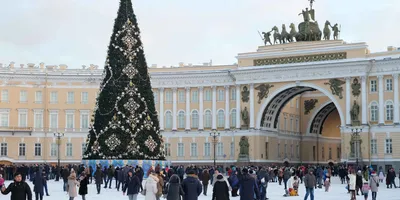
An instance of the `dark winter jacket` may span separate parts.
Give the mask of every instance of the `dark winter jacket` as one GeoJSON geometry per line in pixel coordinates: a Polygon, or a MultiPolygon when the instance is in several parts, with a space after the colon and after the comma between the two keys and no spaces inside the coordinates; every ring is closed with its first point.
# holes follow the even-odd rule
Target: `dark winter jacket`
{"type": "Polygon", "coordinates": [[[108,169],[107,173],[107,177],[112,178],[110,177],[114,177],[114,169],[111,165],[108,169]]]}
{"type": "Polygon", "coordinates": [[[79,191],[79,195],[84,195],[88,194],[88,187],[89,181],[88,176],[83,177],[85,178],[80,178],[80,182],[79,186],[80,184],[79,191]]]}
{"type": "Polygon", "coordinates": [[[118,178],[117,176],[118,181],[123,182],[125,181],[125,178],[124,169],[121,168],[118,172],[118,178]]]}
{"type": "Polygon", "coordinates": [[[288,180],[290,179],[291,175],[291,173],[289,169],[287,169],[284,171],[283,178],[283,179],[287,181],[288,180]]]}
{"type": "Polygon", "coordinates": [[[95,171],[94,176],[96,184],[103,184],[103,174],[101,170],[99,169],[101,168],[97,168],[96,173],[95,171]]]}
{"type": "Polygon", "coordinates": [[[201,194],[202,190],[202,186],[196,175],[192,174],[188,174],[186,179],[184,179],[183,184],[183,190],[185,194],[184,195],[184,200],[198,200],[198,196],[201,194]]]}
{"type": "Polygon", "coordinates": [[[64,168],[62,172],[62,177],[64,182],[67,182],[68,180],[68,178],[70,174],[69,170],[66,168],[64,168]]]}
{"type": "Polygon", "coordinates": [[[208,185],[209,183],[210,178],[210,174],[206,171],[205,170],[203,174],[202,172],[202,178],[201,178],[203,186],[204,185],[208,185]]]}
{"type": "Polygon", "coordinates": [[[185,194],[182,187],[180,183],[180,179],[178,175],[175,174],[171,176],[170,179],[169,184],[168,182],[166,187],[167,195],[167,200],[180,200],[183,195],[185,194]]]}
{"type": "Polygon", "coordinates": [[[26,182],[20,181],[22,182],[15,182],[14,180],[14,182],[10,184],[4,192],[1,193],[5,195],[6,195],[10,193],[11,191],[11,196],[10,200],[32,200],[32,194],[31,190],[29,186],[26,182]]]}
{"type": "Polygon", "coordinates": [[[42,169],[40,169],[36,172],[35,177],[33,180],[34,188],[34,192],[42,195],[44,194],[44,190],[45,180],[43,178],[42,173],[42,169]]]}
{"type": "Polygon", "coordinates": [[[122,189],[125,194],[125,191],[127,195],[131,195],[140,193],[139,192],[140,186],[140,181],[138,177],[139,176],[134,175],[131,177],[128,176],[126,180],[122,189]]]}
{"type": "Polygon", "coordinates": [[[249,174],[245,173],[244,173],[239,181],[240,187],[240,200],[249,200],[254,199],[255,195],[256,197],[256,199],[260,199],[260,195],[258,187],[255,179],[250,176],[249,174]]]}
{"type": "Polygon", "coordinates": [[[213,195],[212,193],[213,200],[229,200],[229,188],[227,184],[227,183],[222,175],[218,175],[217,178],[217,180],[214,185],[213,190],[213,195]]]}

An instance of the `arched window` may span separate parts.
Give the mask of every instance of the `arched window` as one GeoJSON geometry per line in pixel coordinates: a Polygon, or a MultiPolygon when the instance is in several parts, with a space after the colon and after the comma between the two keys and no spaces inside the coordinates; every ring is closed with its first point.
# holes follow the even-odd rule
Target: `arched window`
{"type": "Polygon", "coordinates": [[[230,119],[231,119],[230,123],[231,127],[236,127],[236,109],[232,109],[230,119]]]}
{"type": "Polygon", "coordinates": [[[223,110],[219,110],[218,113],[218,119],[217,117],[218,121],[217,126],[219,128],[224,128],[225,123],[225,119],[224,112],[223,110]]]}
{"type": "Polygon", "coordinates": [[[376,102],[372,102],[370,108],[370,120],[373,121],[378,121],[378,104],[376,102]]]}
{"type": "Polygon", "coordinates": [[[172,115],[171,111],[167,111],[165,114],[166,126],[167,129],[172,129],[172,115]]]}
{"type": "Polygon", "coordinates": [[[194,110],[192,112],[191,121],[192,119],[191,126],[193,128],[198,128],[199,124],[199,120],[198,111],[194,110]]]}
{"type": "Polygon", "coordinates": [[[211,112],[212,111],[208,110],[206,111],[205,112],[205,118],[204,122],[205,120],[205,126],[203,127],[207,128],[211,128],[212,121],[212,117],[211,112]]]}
{"type": "Polygon", "coordinates": [[[386,104],[386,121],[393,121],[393,113],[394,109],[393,102],[391,101],[387,101],[386,104]]]}
{"type": "Polygon", "coordinates": [[[178,128],[185,128],[185,112],[183,111],[179,111],[178,116],[178,128]]]}

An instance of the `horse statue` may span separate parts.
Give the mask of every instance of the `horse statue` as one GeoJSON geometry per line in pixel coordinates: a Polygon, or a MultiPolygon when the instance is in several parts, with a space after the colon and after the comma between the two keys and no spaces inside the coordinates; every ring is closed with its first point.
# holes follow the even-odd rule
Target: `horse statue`
{"type": "Polygon", "coordinates": [[[315,41],[320,41],[322,38],[322,32],[319,27],[319,25],[317,21],[313,22],[316,24],[316,31],[313,32],[315,32],[315,36],[314,37],[315,41]]]}
{"type": "Polygon", "coordinates": [[[294,40],[295,37],[297,42],[298,33],[297,31],[294,23],[291,23],[289,27],[291,29],[289,35],[290,33],[290,37],[291,41],[295,41],[294,40]]]}
{"type": "Polygon", "coordinates": [[[289,33],[286,31],[286,27],[284,23],[282,26],[281,39],[283,43],[289,42],[288,43],[292,42],[292,38],[291,38],[289,33]]]}
{"type": "Polygon", "coordinates": [[[304,28],[304,41],[313,41],[313,38],[314,34],[312,29],[311,28],[309,23],[305,23],[304,28]]]}
{"type": "Polygon", "coordinates": [[[274,31],[273,38],[274,36],[274,44],[278,43],[282,44],[282,40],[281,35],[279,32],[279,30],[277,26],[275,26],[271,29],[274,31]]]}
{"type": "Polygon", "coordinates": [[[331,32],[330,28],[331,26],[330,22],[328,20],[325,22],[324,31],[324,35],[323,39],[326,40],[330,40],[331,32]]]}

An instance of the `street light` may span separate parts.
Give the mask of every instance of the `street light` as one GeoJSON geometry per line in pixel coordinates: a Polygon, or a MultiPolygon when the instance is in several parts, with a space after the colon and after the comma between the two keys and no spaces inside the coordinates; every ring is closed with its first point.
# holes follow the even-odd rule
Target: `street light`
{"type": "Polygon", "coordinates": [[[351,130],[353,134],[353,144],[354,152],[356,159],[356,164],[357,168],[359,167],[358,164],[359,164],[360,150],[360,137],[359,133],[363,130],[360,128],[354,128],[354,129],[352,128],[351,130]]]}
{"type": "Polygon", "coordinates": [[[59,181],[61,168],[60,165],[60,151],[61,139],[64,135],[64,133],[59,132],[55,132],[54,135],[55,138],[56,136],[57,140],[58,150],[57,154],[58,162],[58,166],[56,181],[59,181]]]}
{"type": "Polygon", "coordinates": [[[220,135],[220,133],[216,131],[212,131],[214,132],[210,132],[210,136],[213,137],[214,153],[214,168],[216,168],[216,145],[218,142],[217,136],[218,138],[220,135]]]}

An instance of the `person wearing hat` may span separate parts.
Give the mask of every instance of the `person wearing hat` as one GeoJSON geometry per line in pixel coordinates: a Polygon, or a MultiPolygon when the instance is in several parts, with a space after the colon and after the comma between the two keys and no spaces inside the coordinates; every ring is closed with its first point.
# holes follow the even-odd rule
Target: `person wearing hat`
{"type": "Polygon", "coordinates": [[[369,179],[369,183],[372,195],[372,200],[376,200],[377,193],[378,191],[379,183],[379,179],[376,173],[377,172],[372,171],[370,181],[369,179]]]}
{"type": "Polygon", "coordinates": [[[190,170],[187,175],[182,184],[183,189],[184,193],[184,200],[198,200],[198,196],[202,193],[202,184],[201,184],[199,179],[198,178],[196,174],[195,176],[195,171],[191,170],[190,170]]]}
{"type": "Polygon", "coordinates": [[[213,190],[213,195],[212,193],[213,200],[229,200],[229,187],[223,176],[220,174],[216,177],[217,179],[217,180],[214,185],[213,190]]]}
{"type": "Polygon", "coordinates": [[[253,177],[249,175],[249,172],[247,168],[243,168],[242,172],[242,176],[241,176],[239,181],[240,189],[239,188],[240,194],[240,200],[247,200],[254,199],[254,197],[256,197],[255,199],[259,200],[260,198],[260,193],[258,187],[257,182],[253,177]]]}
{"type": "Polygon", "coordinates": [[[304,180],[304,185],[306,190],[306,194],[305,195],[304,200],[307,200],[308,198],[309,195],[310,197],[311,198],[309,199],[314,200],[314,189],[316,186],[316,182],[317,184],[316,178],[314,174],[314,170],[310,168],[308,174],[305,175],[304,180]]]}
{"type": "Polygon", "coordinates": [[[22,181],[22,175],[20,172],[16,172],[14,176],[14,181],[15,182],[11,183],[6,189],[4,185],[1,189],[2,194],[6,195],[10,193],[11,191],[11,200],[32,200],[32,192],[30,187],[26,182],[22,181]]]}
{"type": "Polygon", "coordinates": [[[86,172],[87,171],[83,171],[80,176],[79,179],[79,189],[78,194],[82,196],[82,200],[83,200],[87,199],[85,197],[88,193],[89,176],[86,172]]]}
{"type": "Polygon", "coordinates": [[[139,177],[135,174],[133,173],[133,169],[130,169],[128,173],[128,176],[124,182],[123,186],[122,187],[123,195],[127,194],[129,200],[136,200],[140,189],[140,181],[139,177]]]}

